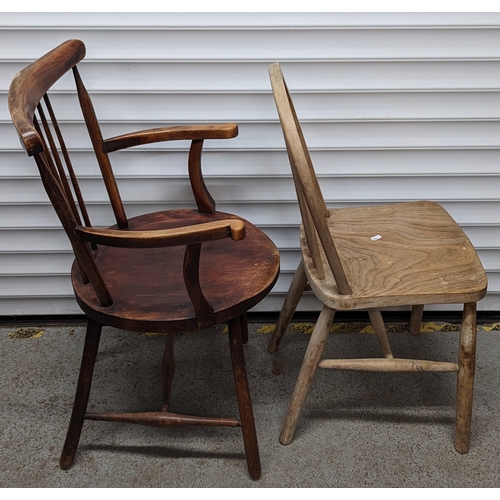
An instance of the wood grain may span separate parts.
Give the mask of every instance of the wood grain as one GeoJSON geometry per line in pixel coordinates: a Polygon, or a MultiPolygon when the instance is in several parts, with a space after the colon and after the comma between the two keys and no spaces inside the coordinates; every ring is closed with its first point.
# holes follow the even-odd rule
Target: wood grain
{"type": "Polygon", "coordinates": [[[487,278],[481,263],[472,244],[463,231],[441,206],[430,201],[422,201],[376,206],[330,210],[329,229],[335,242],[353,293],[347,297],[339,293],[326,259],[322,258],[328,278],[321,280],[317,278],[308,249],[305,232],[301,231],[302,252],[309,283],[322,302],[336,309],[358,309],[417,304],[442,304],[474,302],[484,297],[487,287],[487,278]],[[371,238],[376,235],[382,236],[374,242],[371,238]]]}

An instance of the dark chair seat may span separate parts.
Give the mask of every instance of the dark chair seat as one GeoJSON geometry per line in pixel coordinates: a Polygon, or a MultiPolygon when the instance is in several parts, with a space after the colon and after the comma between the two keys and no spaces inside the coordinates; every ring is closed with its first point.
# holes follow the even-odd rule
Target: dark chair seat
{"type": "MultiPolygon", "coordinates": [[[[102,307],[91,285],[84,284],[76,261],[73,266],[72,281],[78,303],[88,316],[104,324],[137,331],[158,332],[184,331],[198,328],[195,310],[185,287],[178,285],[183,283],[183,263],[185,247],[141,248],[134,249],[100,246],[95,260],[113,299],[113,306],[102,307]]],[[[204,243],[200,259],[200,284],[206,299],[214,310],[213,324],[225,323],[258,304],[274,285],[279,267],[279,254],[273,242],[261,231],[245,220],[246,237],[243,241],[219,240],[204,243]]],[[[129,229],[136,231],[152,231],[227,219],[244,220],[228,213],[201,214],[196,210],[186,209],[152,213],[129,219],[129,229]]]]}

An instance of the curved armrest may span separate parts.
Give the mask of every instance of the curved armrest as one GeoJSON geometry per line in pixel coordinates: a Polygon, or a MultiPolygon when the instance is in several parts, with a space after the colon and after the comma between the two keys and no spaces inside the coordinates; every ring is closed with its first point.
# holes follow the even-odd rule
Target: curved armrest
{"type": "Polygon", "coordinates": [[[135,231],[108,229],[78,226],[76,230],[79,237],[87,242],[109,246],[129,248],[154,248],[181,245],[189,245],[231,237],[234,240],[241,240],[245,238],[245,227],[244,222],[238,219],[225,219],[216,221],[171,229],[148,231],[135,231]]]}
{"type": "Polygon", "coordinates": [[[194,140],[217,139],[227,139],[236,137],[238,134],[238,128],[237,124],[228,123],[228,124],[193,125],[187,126],[163,127],[143,130],[118,136],[104,140],[104,146],[107,153],[127,148],[151,143],[176,140],[194,140]]]}
{"type": "Polygon", "coordinates": [[[108,139],[103,142],[103,149],[108,153],[135,146],[164,141],[181,140],[192,140],[188,161],[189,177],[196,203],[201,213],[213,213],[215,209],[215,202],[205,184],[201,169],[201,155],[204,139],[227,139],[236,137],[238,133],[238,125],[233,123],[214,124],[168,127],[149,129],[130,133],[108,139]]]}

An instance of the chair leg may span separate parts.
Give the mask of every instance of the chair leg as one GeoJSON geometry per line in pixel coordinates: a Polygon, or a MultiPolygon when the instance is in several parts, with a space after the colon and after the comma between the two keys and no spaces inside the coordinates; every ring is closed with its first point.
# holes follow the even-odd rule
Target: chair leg
{"type": "Polygon", "coordinates": [[[288,411],[284,422],[280,436],[280,442],[284,445],[290,444],[293,438],[298,419],[306,398],[315,372],[322,356],[333,320],[335,311],[324,305],[322,311],[311,335],[308,345],[297,380],[289,405],[288,411]]]}
{"type": "Polygon", "coordinates": [[[376,334],[384,356],[386,358],[393,358],[393,356],[390,345],[388,339],[385,326],[380,310],[376,309],[370,309],[368,312],[372,326],[376,334]]]}
{"type": "Polygon", "coordinates": [[[414,335],[419,335],[420,333],[421,326],[423,315],[424,305],[413,305],[412,308],[410,322],[410,333],[414,335]]]}
{"type": "Polygon", "coordinates": [[[247,344],[249,338],[248,321],[247,313],[245,313],[240,316],[240,322],[242,334],[242,340],[243,344],[247,344]]]}
{"type": "Polygon", "coordinates": [[[174,334],[169,334],[166,338],[165,348],[162,363],[163,399],[164,397],[163,411],[168,411],[170,406],[173,379],[175,370],[174,340],[174,334]]]}
{"type": "Polygon", "coordinates": [[[228,326],[231,358],[236,389],[236,393],[244,443],[246,457],[248,470],[252,479],[258,479],[261,474],[261,467],[257,437],[252,406],[249,389],[246,367],[243,350],[241,323],[240,318],[236,318],[229,321],[228,326]]]}
{"type": "Polygon", "coordinates": [[[472,414],[473,392],[476,356],[476,341],[477,337],[476,316],[476,303],[464,304],[464,309],[460,337],[460,343],[458,360],[459,370],[457,376],[457,393],[455,429],[455,448],[459,453],[466,454],[469,450],[472,414]]]}
{"type": "Polygon", "coordinates": [[[281,340],[284,335],[307,284],[307,278],[304,269],[303,261],[301,260],[296,271],[283,305],[274,331],[271,339],[268,345],[268,350],[270,353],[274,353],[278,351],[281,340]]]}
{"type": "Polygon", "coordinates": [[[102,325],[89,317],[87,326],[87,330],[80,372],[77,387],[73,409],[67,434],[60,460],[60,468],[67,471],[73,464],[80,438],[89,397],[95,362],[101,334],[102,325]]]}

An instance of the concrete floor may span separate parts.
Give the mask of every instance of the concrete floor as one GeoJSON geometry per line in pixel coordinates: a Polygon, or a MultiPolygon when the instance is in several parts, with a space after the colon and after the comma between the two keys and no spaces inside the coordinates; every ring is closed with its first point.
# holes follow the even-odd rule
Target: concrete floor
{"type": "MultiPolygon", "coordinates": [[[[250,340],[245,348],[262,462],[262,478],[254,482],[248,477],[240,429],[191,427],[165,429],[86,421],[74,467],[68,471],[60,471],[58,461],[70,414],[84,336],[84,327],[59,326],[27,331],[19,328],[0,328],[1,369],[0,374],[0,488],[117,487],[199,487],[210,488],[263,487],[390,487],[469,487],[498,488],[500,484],[500,331],[488,331],[481,325],[479,335],[471,450],[466,456],[456,453],[453,444],[454,422],[455,373],[381,374],[319,370],[315,379],[291,446],[282,446],[277,439],[308,339],[307,325],[297,323],[283,341],[280,351],[273,356],[266,351],[271,324],[251,324],[250,340]]],[[[104,329],[90,401],[90,410],[157,410],[160,400],[159,377],[164,338],[104,329]]],[[[180,335],[176,341],[177,370],[171,411],[218,416],[237,416],[227,338],[221,326],[201,333],[180,335]]],[[[389,334],[397,357],[432,358],[455,361],[458,335],[455,331],[434,331],[415,337],[406,332],[389,334]]],[[[363,327],[348,325],[331,334],[326,350],[333,357],[379,356],[375,335],[346,333],[363,327]]]]}

